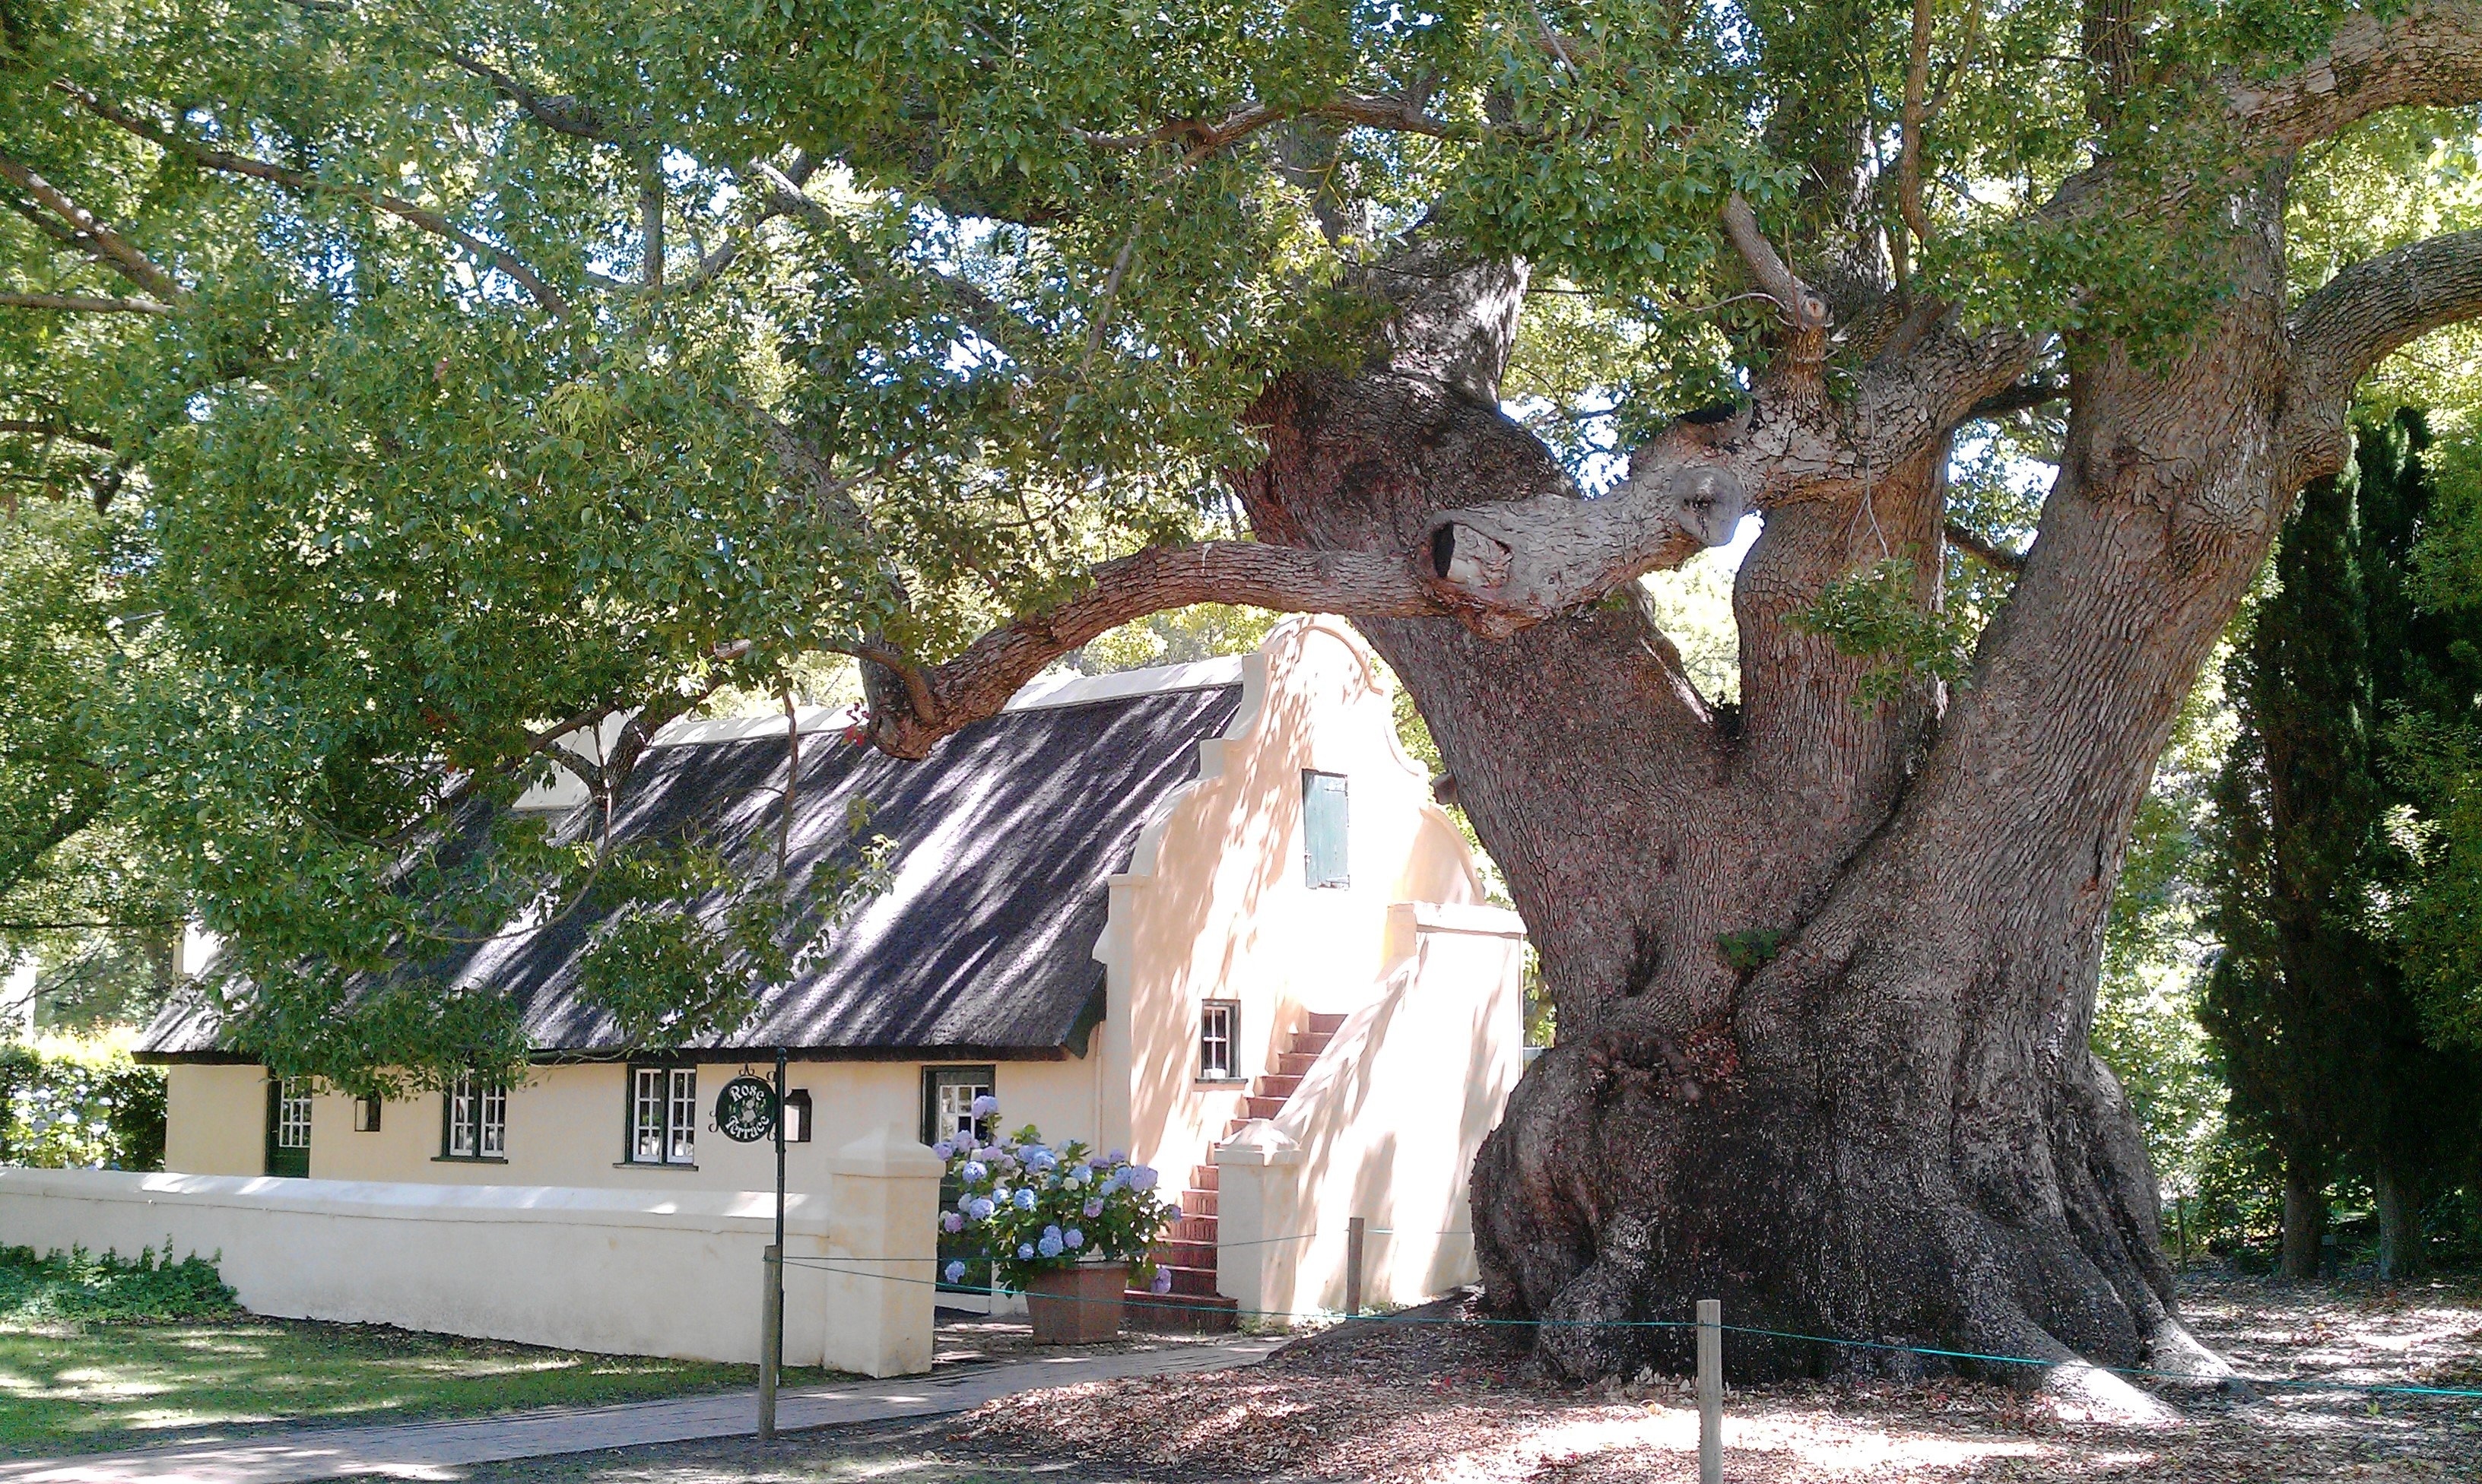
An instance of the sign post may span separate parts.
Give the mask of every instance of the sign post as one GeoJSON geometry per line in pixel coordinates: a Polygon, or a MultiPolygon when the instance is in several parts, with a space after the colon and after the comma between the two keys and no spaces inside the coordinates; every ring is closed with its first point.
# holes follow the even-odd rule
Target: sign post
{"type": "Polygon", "coordinates": [[[775,1433],[776,1399],[782,1354],[783,1291],[782,1287],[786,1166],[782,1113],[787,1053],[778,1048],[773,1084],[746,1070],[724,1084],[715,1104],[715,1128],[734,1142],[749,1143],[773,1134],[776,1154],[776,1207],[773,1243],[765,1249],[759,1338],[759,1410],[757,1433],[761,1441],[772,1441],[775,1433]]]}

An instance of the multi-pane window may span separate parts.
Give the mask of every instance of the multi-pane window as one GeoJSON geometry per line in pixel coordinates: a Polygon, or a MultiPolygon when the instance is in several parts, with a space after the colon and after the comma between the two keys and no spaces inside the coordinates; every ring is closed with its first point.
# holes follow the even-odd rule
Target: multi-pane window
{"type": "Polygon", "coordinates": [[[1238,1003],[1233,1002],[1206,1002],[1201,1008],[1200,1027],[1200,1078],[1207,1080],[1232,1080],[1238,1077],[1237,1038],[1238,1003]]]}
{"type": "Polygon", "coordinates": [[[660,1067],[643,1066],[631,1068],[631,1088],[629,1162],[656,1164],[690,1164],[695,1162],[695,1134],[698,1121],[696,1068],[681,1066],[660,1067]]]}
{"type": "Polygon", "coordinates": [[[923,1143],[936,1143],[970,1130],[980,1137],[990,1136],[990,1118],[978,1118],[971,1108],[975,1100],[994,1093],[994,1069],[989,1066],[929,1067],[924,1070],[923,1143]]]}
{"type": "Polygon", "coordinates": [[[1345,775],[1306,770],[1303,774],[1306,881],[1312,888],[1349,886],[1348,838],[1349,834],[1347,780],[1345,775]]]}
{"type": "Polygon", "coordinates": [[[443,1159],[498,1159],[506,1156],[507,1094],[506,1087],[468,1074],[458,1077],[443,1096],[443,1159]]]}
{"type": "Polygon", "coordinates": [[[269,1082],[266,1161],[267,1174],[278,1176],[305,1177],[308,1173],[312,1096],[311,1082],[306,1079],[282,1079],[269,1082]]]}

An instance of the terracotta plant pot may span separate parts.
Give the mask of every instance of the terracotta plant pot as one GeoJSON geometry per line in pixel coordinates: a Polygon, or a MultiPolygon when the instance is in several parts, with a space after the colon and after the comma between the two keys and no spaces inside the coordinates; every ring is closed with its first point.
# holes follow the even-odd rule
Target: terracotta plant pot
{"type": "Polygon", "coordinates": [[[1070,1344],[1104,1342],[1120,1333],[1128,1269],[1124,1261],[1087,1263],[1043,1273],[1029,1281],[1026,1297],[1035,1341],[1039,1343],[1070,1344]]]}

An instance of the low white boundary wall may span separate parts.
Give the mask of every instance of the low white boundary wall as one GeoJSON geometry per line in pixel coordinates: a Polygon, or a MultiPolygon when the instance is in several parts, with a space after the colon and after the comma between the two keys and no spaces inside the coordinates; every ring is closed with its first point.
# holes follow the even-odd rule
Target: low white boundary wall
{"type": "MultiPolygon", "coordinates": [[[[361,1322],[601,1352],[749,1363],[756,1361],[763,1251],[773,1234],[773,1192],[682,1192],[547,1186],[499,1186],[0,1168],[0,1244],[130,1254],[170,1240],[175,1256],[213,1256],[245,1308],[268,1315],[361,1322]]],[[[877,1134],[836,1152],[829,1195],[791,1194],[786,1214],[785,1361],[881,1376],[926,1372],[931,1365],[938,1161],[912,1142],[877,1134]]]]}

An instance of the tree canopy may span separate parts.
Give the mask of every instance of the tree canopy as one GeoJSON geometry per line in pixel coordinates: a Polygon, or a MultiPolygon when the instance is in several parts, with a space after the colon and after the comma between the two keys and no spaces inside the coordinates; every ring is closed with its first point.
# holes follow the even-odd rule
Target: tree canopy
{"type": "MultiPolygon", "coordinates": [[[[1494,634],[1592,606],[1799,487],[1863,487],[1969,418],[2056,458],[2060,403],[2097,364],[2169,355],[2231,285],[2217,192],[2276,161],[2295,187],[2300,460],[2336,466],[2350,387],[2389,351],[2482,306],[2482,259],[2452,192],[2393,240],[2366,229],[2368,193],[2437,180],[2440,152],[2482,90],[2482,15],[2464,4],[2026,3],[1212,5],[449,0],[8,0],[0,6],[0,478],[17,516],[1,644],[12,687],[76,665],[76,702],[13,697],[0,716],[60,734],[6,782],[0,893],[29,890],[89,831],[125,831],[237,949],[276,1057],[342,1073],[454,1067],[506,1039],[489,1007],[408,996],[357,1039],[333,1032],[343,979],[419,965],[426,945],[600,890],[663,898],[698,861],[621,861],[484,809],[508,802],[605,715],[637,718],[579,768],[608,795],[654,729],[724,690],[779,694],[822,652],[865,662],[868,740],[913,756],[1067,651],[1129,617],[1207,599],[1372,615],[1451,615],[1494,634]],[[1264,455],[1252,404],[1284,370],[1355,367],[1416,340],[1407,286],[1515,261],[1524,307],[1510,359],[1425,351],[1437,375],[1500,400],[1588,490],[1619,483],[1559,564],[1494,566],[1537,514],[1475,515],[1386,551],[1308,552],[1246,528],[1227,478],[1264,455]],[[1647,454],[1722,427],[1757,451],[1690,490],[1647,454]],[[1776,386],[1842,411],[1823,424],[1745,411],[1776,386]]],[[[1925,612],[1916,552],[1890,543],[1818,601],[1807,621],[1896,677],[1963,681],[1977,628],[2002,608],[2040,505],[1996,476],[1959,480],[1948,534],[1976,560],[1925,612]]],[[[746,950],[746,924],[605,950],[650,973],[746,950]]]]}

